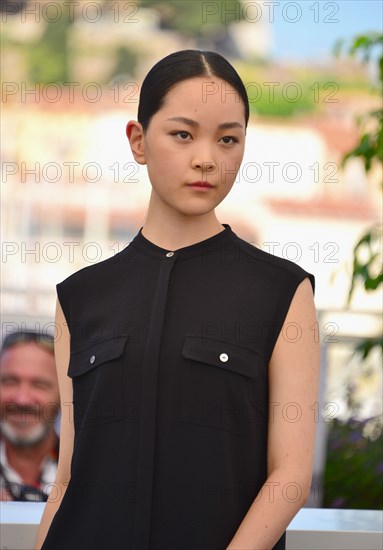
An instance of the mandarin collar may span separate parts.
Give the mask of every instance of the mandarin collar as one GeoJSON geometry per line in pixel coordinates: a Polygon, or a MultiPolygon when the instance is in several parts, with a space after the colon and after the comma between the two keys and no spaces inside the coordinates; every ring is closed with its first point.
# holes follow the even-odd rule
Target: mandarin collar
{"type": "Polygon", "coordinates": [[[208,238],[193,244],[174,250],[165,249],[148,240],[142,233],[143,225],[139,230],[131,242],[128,247],[132,246],[136,249],[145,254],[160,259],[183,258],[187,258],[211,252],[221,248],[231,242],[235,234],[232,230],[229,224],[223,223],[222,225],[225,229],[214,235],[208,238]]]}

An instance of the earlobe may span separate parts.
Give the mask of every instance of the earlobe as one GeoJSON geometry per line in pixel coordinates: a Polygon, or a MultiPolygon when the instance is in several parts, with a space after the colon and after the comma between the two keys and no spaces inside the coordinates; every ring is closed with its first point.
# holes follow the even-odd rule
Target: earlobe
{"type": "Polygon", "coordinates": [[[144,139],[144,135],[142,126],[139,122],[133,121],[128,121],[126,128],[126,134],[129,141],[132,152],[135,159],[137,163],[142,164],[146,164],[145,154],[144,139]]]}

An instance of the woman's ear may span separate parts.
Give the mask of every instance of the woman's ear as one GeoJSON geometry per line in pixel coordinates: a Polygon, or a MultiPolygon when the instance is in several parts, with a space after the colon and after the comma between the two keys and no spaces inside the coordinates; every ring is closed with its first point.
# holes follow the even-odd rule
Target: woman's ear
{"type": "Polygon", "coordinates": [[[145,152],[144,139],[144,132],[141,123],[132,120],[127,123],[126,130],[126,134],[128,138],[133,155],[135,159],[138,164],[146,164],[145,152]]]}

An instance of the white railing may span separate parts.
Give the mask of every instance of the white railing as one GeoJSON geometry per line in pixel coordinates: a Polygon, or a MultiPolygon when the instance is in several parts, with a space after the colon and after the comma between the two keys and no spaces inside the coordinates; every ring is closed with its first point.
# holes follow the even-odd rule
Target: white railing
{"type": "MultiPolygon", "coordinates": [[[[383,511],[369,510],[302,508],[287,529],[286,550],[383,550],[383,511]]],[[[46,503],[16,502],[0,502],[0,550],[32,550],[38,527],[46,503]]]]}

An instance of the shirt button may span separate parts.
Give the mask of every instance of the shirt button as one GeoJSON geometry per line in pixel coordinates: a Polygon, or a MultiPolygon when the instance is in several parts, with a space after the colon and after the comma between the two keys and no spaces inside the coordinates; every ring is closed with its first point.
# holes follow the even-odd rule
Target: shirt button
{"type": "Polygon", "coordinates": [[[219,357],[222,362],[224,362],[228,361],[228,355],[225,353],[221,353],[219,357]]]}
{"type": "Polygon", "coordinates": [[[90,363],[93,364],[96,358],[95,355],[92,355],[90,358],[90,363]]]}
{"type": "Polygon", "coordinates": [[[167,253],[166,254],[167,257],[172,257],[174,254],[174,252],[169,252],[167,253]]]}

